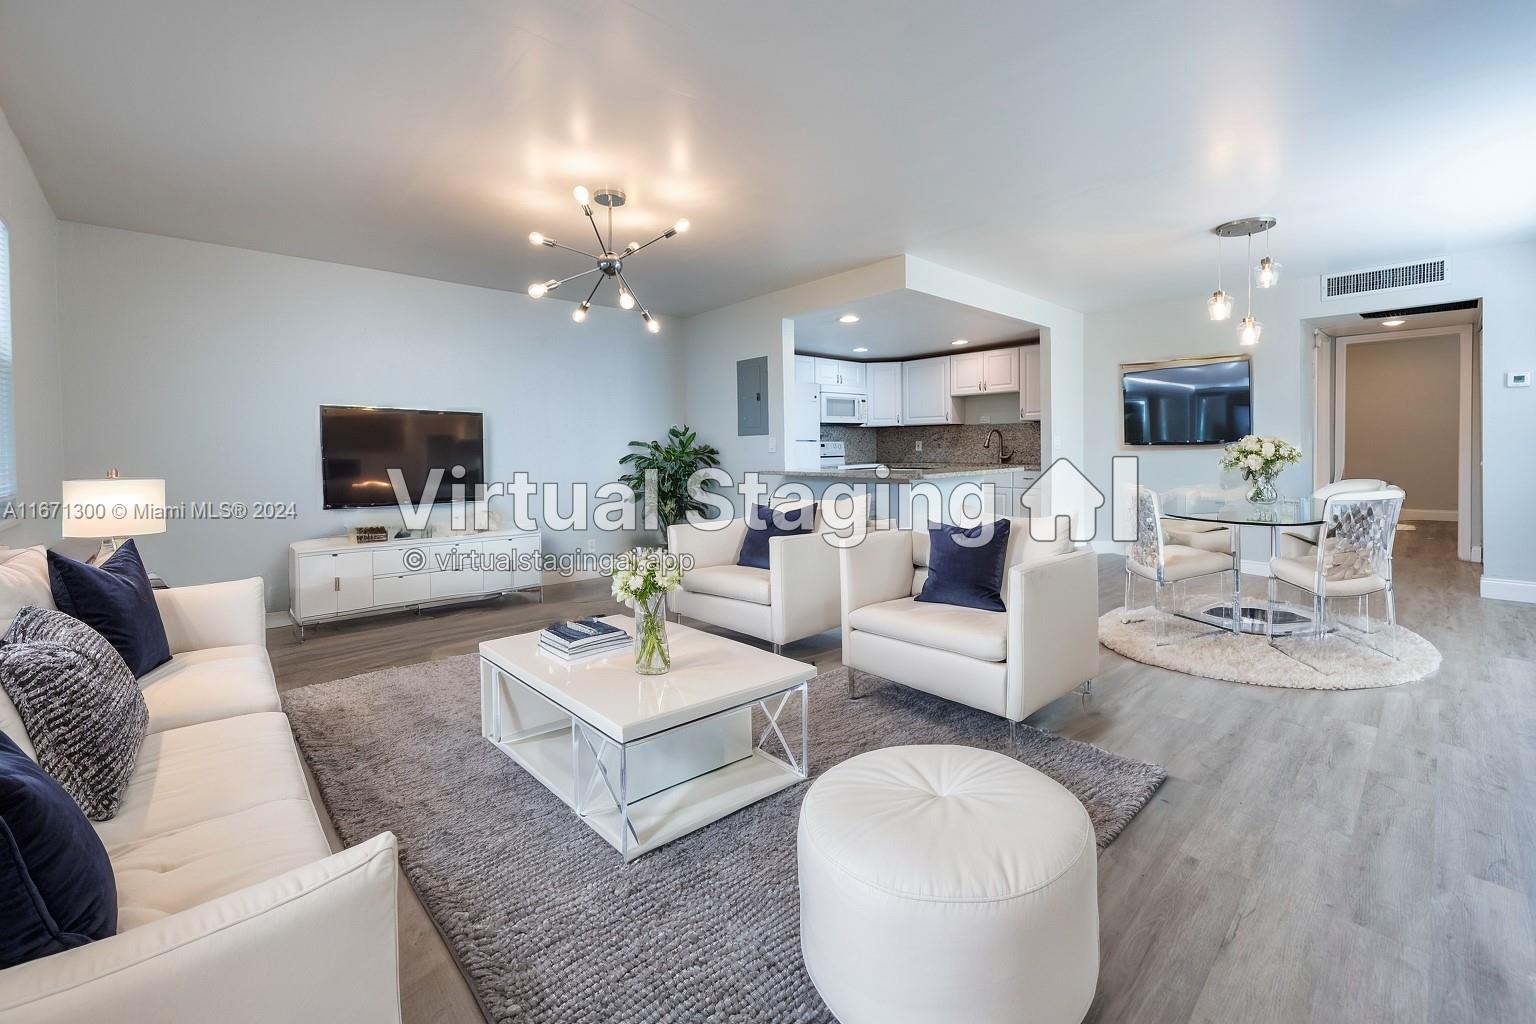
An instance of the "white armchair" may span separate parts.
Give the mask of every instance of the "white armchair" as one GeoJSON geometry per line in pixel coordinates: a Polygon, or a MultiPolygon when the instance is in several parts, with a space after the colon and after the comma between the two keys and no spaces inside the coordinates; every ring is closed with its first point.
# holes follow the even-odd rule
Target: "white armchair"
{"type": "Polygon", "coordinates": [[[1012,518],[1001,598],[1007,611],[1001,612],[914,601],[928,575],[929,535],[926,529],[873,531],[860,544],[840,551],[843,658],[856,697],[855,672],[866,672],[1019,722],[1059,697],[1091,681],[1098,670],[1098,580],[1095,554],[1088,548],[1077,549],[1068,538],[1042,543],[1030,537],[1028,519],[1012,518]]]}
{"type": "Polygon", "coordinates": [[[679,523],[668,528],[668,545],[673,554],[692,557],[692,568],[685,571],[681,589],[669,596],[670,609],[680,616],[686,616],[770,642],[776,654],[782,646],[839,626],[838,549],[828,541],[820,522],[816,531],[797,536],[775,537],[769,540],[769,569],[736,565],[747,529],[746,519],[736,518],[718,529],[679,523]]]}

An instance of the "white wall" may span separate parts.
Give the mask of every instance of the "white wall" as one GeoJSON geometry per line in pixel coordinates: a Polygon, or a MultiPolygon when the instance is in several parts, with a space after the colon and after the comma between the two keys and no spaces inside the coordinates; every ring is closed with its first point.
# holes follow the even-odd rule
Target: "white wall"
{"type": "MultiPolygon", "coordinates": [[[[1447,285],[1323,301],[1317,277],[1287,277],[1277,289],[1255,292],[1255,316],[1266,326],[1262,343],[1254,349],[1254,425],[1257,432],[1285,436],[1311,451],[1314,440],[1311,330],[1303,321],[1396,306],[1420,305],[1477,298],[1484,299],[1482,355],[1484,596],[1536,601],[1536,548],[1524,539],[1524,523],[1536,501],[1536,481],[1527,441],[1536,434],[1536,388],[1509,389],[1502,386],[1505,371],[1536,367],[1536,246],[1529,243],[1450,253],[1447,285]]],[[[1172,300],[1091,313],[1086,317],[1085,416],[1088,470],[1102,489],[1108,485],[1109,459],[1113,454],[1139,454],[1143,481],[1159,489],[1215,480],[1215,453],[1209,450],[1177,451],[1120,450],[1119,362],[1238,352],[1236,322],[1213,323],[1206,318],[1203,294],[1198,292],[1172,300]]],[[[1311,460],[1282,474],[1280,487],[1300,493],[1311,490],[1311,460]]],[[[1244,545],[1248,558],[1262,557],[1265,537],[1252,530],[1244,545]]],[[[1404,262],[1406,254],[1390,254],[1371,266],[1404,262]]],[[[1100,510],[1100,536],[1108,537],[1108,511],[1100,510]]]]}
{"type": "MultiPolygon", "coordinates": [[[[335,535],[352,523],[381,520],[379,514],[322,510],[318,444],[318,406],[326,403],[479,410],[486,414],[487,479],[502,480],[523,469],[536,480],[605,482],[614,479],[627,441],[661,436],[681,416],[679,321],[652,337],[636,315],[598,306],[584,325],[571,323],[567,302],[309,260],[65,222],[60,225],[61,329],[66,355],[67,475],[97,476],[114,466],[127,475],[165,477],[170,501],[294,501],[299,507],[296,521],[172,522],[167,533],[140,540],[147,562],[176,585],[263,574],[270,608],[287,607],[287,544],[296,539],[335,535]]],[[[546,551],[575,551],[584,537],[545,532],[546,551]]],[[[619,550],[633,538],[597,533],[599,551],[619,550]]]]}
{"type": "MultiPolygon", "coordinates": [[[[19,492],[22,501],[57,501],[63,448],[63,415],[61,403],[61,359],[57,326],[58,294],[57,272],[58,223],[9,124],[0,111],[0,219],[8,229],[10,248],[14,402],[19,492]]],[[[56,522],[30,520],[0,523],[0,544],[11,546],[54,542],[59,534],[56,522]]]]}

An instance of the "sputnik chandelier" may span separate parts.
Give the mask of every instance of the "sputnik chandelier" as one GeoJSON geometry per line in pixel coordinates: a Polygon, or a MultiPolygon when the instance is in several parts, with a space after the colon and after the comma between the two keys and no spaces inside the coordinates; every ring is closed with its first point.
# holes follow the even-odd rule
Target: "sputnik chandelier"
{"type": "Polygon", "coordinates": [[[586,320],[595,294],[606,279],[616,279],[619,288],[618,299],[620,307],[626,310],[638,307],[647,329],[654,334],[660,332],[660,323],[635,296],[624,275],[624,261],[656,242],[688,231],[691,222],[683,218],[661,234],[643,244],[631,242],[620,252],[613,249],[613,209],[624,205],[626,198],[624,191],[609,188],[601,189],[591,195],[584,186],[576,186],[572,194],[589,221],[601,252],[592,253],[566,245],[535,231],[528,236],[532,245],[563,249],[583,256],[595,262],[595,266],[566,278],[549,280],[529,285],[528,294],[534,298],[541,298],[562,285],[590,274],[601,273],[589,294],[571,314],[572,320],[580,324],[586,320]],[[591,205],[594,201],[607,209],[607,241],[600,231],[591,205]]]}
{"type": "Polygon", "coordinates": [[[1229,237],[1246,237],[1249,261],[1251,260],[1252,235],[1264,233],[1265,254],[1253,268],[1247,283],[1247,313],[1242,320],[1239,335],[1240,344],[1244,346],[1258,345],[1262,332],[1262,325],[1253,317],[1252,290],[1255,284],[1262,289],[1271,288],[1278,283],[1281,265],[1268,255],[1268,231],[1278,223],[1271,217],[1253,217],[1226,222],[1211,229],[1218,239],[1218,288],[1207,301],[1209,319],[1216,321],[1230,320],[1233,304],[1232,297],[1221,288],[1221,239],[1229,237]]]}

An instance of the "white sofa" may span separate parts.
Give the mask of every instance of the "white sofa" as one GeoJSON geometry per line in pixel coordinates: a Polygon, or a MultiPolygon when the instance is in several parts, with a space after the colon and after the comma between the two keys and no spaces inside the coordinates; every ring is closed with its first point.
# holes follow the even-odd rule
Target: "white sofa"
{"type": "Polygon", "coordinates": [[[838,627],[840,619],[837,549],[823,535],[826,528],[818,511],[817,530],[798,536],[770,538],[768,569],[736,565],[747,529],[745,518],[735,518],[717,529],[683,523],[668,527],[668,547],[673,554],[692,558],[692,567],[684,572],[681,589],[668,596],[672,612],[771,642],[776,653],[782,646],[838,627]]]}
{"type": "Polygon", "coordinates": [[[1095,556],[1089,547],[1077,548],[1064,536],[1051,543],[1031,538],[1028,519],[1009,517],[1011,522],[1001,599],[1007,611],[1001,612],[915,601],[928,575],[929,537],[927,529],[872,531],[861,544],[840,551],[842,650],[853,688],[855,672],[863,671],[1019,722],[1043,706],[1090,681],[1098,673],[1098,582],[1095,556]]]}
{"type": "MultiPolygon", "coordinates": [[[[155,592],[174,658],[140,681],[149,710],[149,728],[119,814],[94,824],[113,864],[119,899],[118,935],[0,971],[0,1020],[7,1024],[128,1019],[173,1024],[315,1021],[387,1024],[400,1021],[396,914],[397,856],[395,837],[388,833],[333,855],[310,794],[266,652],[262,581],[258,578],[155,592]]],[[[34,753],[12,705],[0,691],[0,726],[29,756],[34,753]]]]}

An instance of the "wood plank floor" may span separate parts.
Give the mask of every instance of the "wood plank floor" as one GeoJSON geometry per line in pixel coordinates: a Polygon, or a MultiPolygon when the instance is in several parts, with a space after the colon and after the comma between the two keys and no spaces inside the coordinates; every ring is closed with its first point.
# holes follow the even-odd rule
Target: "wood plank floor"
{"type": "MultiPolygon", "coordinates": [[[[1441,672],[1428,682],[1376,691],[1328,692],[1276,690],[1191,677],[1134,663],[1104,650],[1092,698],[1065,697],[1030,719],[1043,728],[1169,766],[1171,778],[1100,860],[1102,968],[1098,996],[1088,1020],[1105,1022],[1498,1022],[1536,1019],[1536,607],[1477,599],[1478,568],[1455,560],[1453,524],[1425,523],[1398,538],[1399,621],[1428,637],[1445,655],[1441,672]]],[[[522,597],[422,617],[398,616],[315,630],[301,646],[290,628],[270,631],[269,644],[282,689],[473,651],[481,639],[536,628],[551,619],[614,610],[601,581],[551,587],[543,606],[522,597]]],[[[481,1012],[414,894],[402,887],[402,979],[406,1021],[477,1022],[481,1012]]],[[[785,653],[829,670],[841,662],[836,633],[788,647],[785,653]]],[[[1102,609],[1119,605],[1123,561],[1105,556],[1100,563],[1102,609]]]]}

